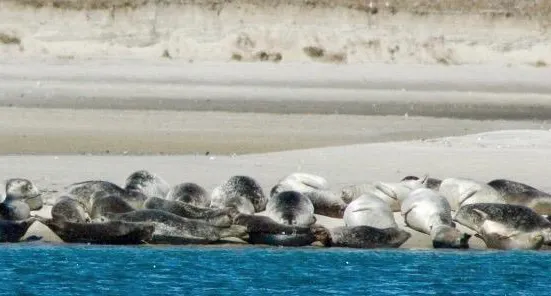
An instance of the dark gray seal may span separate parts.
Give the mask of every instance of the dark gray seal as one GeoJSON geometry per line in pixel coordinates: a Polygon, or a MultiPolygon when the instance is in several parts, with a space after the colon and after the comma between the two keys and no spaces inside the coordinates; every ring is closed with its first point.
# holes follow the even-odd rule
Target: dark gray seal
{"type": "Polygon", "coordinates": [[[284,191],[292,191],[299,192],[310,200],[314,207],[314,213],[317,214],[335,218],[342,218],[346,207],[346,205],[341,198],[331,191],[325,188],[324,182],[313,182],[313,178],[311,175],[299,174],[295,173],[285,177],[278,182],[270,191],[270,196],[272,197],[284,191]]]}
{"type": "MultiPolygon", "coordinates": [[[[430,189],[437,191],[438,191],[439,188],[442,181],[442,180],[434,178],[428,177],[425,182],[425,186],[430,189]]],[[[410,175],[405,177],[400,181],[415,180],[420,180],[420,177],[410,175]]]]}
{"type": "Polygon", "coordinates": [[[166,211],[185,218],[202,220],[209,224],[217,226],[230,226],[232,223],[233,216],[237,214],[237,210],[233,208],[225,208],[221,209],[215,208],[208,208],[198,207],[191,204],[154,197],[150,197],[145,201],[144,206],[145,209],[154,209],[166,211]]]}
{"type": "Polygon", "coordinates": [[[506,179],[498,179],[490,181],[490,182],[487,184],[499,192],[508,204],[521,205],[526,206],[532,209],[537,213],[541,215],[551,215],[551,194],[544,192],[526,184],[506,179]]]}
{"type": "Polygon", "coordinates": [[[90,218],[95,221],[102,221],[102,218],[108,213],[124,213],[129,212],[137,210],[133,207],[121,197],[117,195],[105,195],[94,198],[92,206],[90,213],[90,218]]]}
{"type": "Polygon", "coordinates": [[[391,228],[381,229],[368,226],[361,226],[349,227],[343,226],[330,229],[330,246],[335,247],[360,248],[398,248],[412,236],[409,232],[396,228],[391,228]]]}
{"type": "Polygon", "coordinates": [[[155,231],[154,235],[159,235],[165,238],[170,236],[174,237],[194,239],[202,239],[207,242],[214,242],[218,241],[222,238],[230,237],[239,238],[246,236],[245,228],[233,225],[229,227],[222,227],[211,225],[201,220],[189,219],[161,210],[144,209],[125,213],[107,213],[105,219],[112,221],[119,220],[129,222],[147,222],[155,224],[155,231]]]}
{"type": "Polygon", "coordinates": [[[112,221],[97,223],[77,223],[54,219],[42,219],[41,222],[47,226],[65,242],[72,243],[107,244],[142,244],[151,240],[154,229],[154,225],[147,223],[132,223],[121,221],[112,221]]]}
{"type": "Polygon", "coordinates": [[[92,180],[94,181],[86,181],[72,184],[65,189],[68,196],[74,198],[84,206],[86,211],[90,213],[95,199],[111,195],[119,197],[130,205],[135,209],[140,209],[147,198],[148,197],[139,191],[124,189],[113,183],[106,181],[92,180]]]}
{"type": "Polygon", "coordinates": [[[9,220],[14,221],[27,219],[31,217],[30,208],[28,204],[21,200],[14,200],[10,201],[6,200],[0,204],[0,219],[5,220],[9,220]]]}
{"type": "MultiPolygon", "coordinates": [[[[538,242],[537,237],[541,234],[544,244],[551,244],[551,222],[527,207],[518,205],[486,203],[464,205],[454,216],[455,221],[475,231],[482,236],[485,234],[494,234],[503,240],[496,248],[505,248],[509,245],[531,249],[537,247],[538,242]]],[[[483,237],[483,241],[493,241],[487,239],[483,237]]]]}
{"type": "Polygon", "coordinates": [[[250,177],[246,176],[233,176],[213,190],[211,197],[211,207],[220,208],[232,207],[236,208],[239,212],[247,214],[253,214],[265,210],[267,199],[262,188],[257,181],[250,177]]]}
{"type": "Polygon", "coordinates": [[[29,228],[37,219],[32,218],[16,221],[0,220],[0,242],[19,242],[25,234],[29,228]]]}
{"type": "Polygon", "coordinates": [[[329,231],[322,226],[315,224],[309,226],[287,225],[281,224],[266,216],[262,216],[243,214],[238,214],[234,219],[234,224],[237,225],[245,226],[248,236],[247,242],[251,244],[259,244],[277,246],[306,246],[318,242],[324,245],[329,244],[329,231]]]}
{"type": "Polygon", "coordinates": [[[77,201],[77,200],[67,196],[60,196],[57,200],[51,210],[52,219],[57,220],[61,220],[69,222],[80,223],[85,223],[90,222],[90,218],[88,214],[85,210],[83,205],[77,201]]]}
{"type": "Polygon", "coordinates": [[[43,207],[42,195],[40,191],[30,180],[21,178],[13,178],[7,180],[5,188],[6,193],[3,202],[8,203],[16,200],[24,202],[28,204],[30,211],[34,211],[39,210],[43,207]]]}
{"type": "Polygon", "coordinates": [[[434,248],[453,248],[464,249],[469,248],[468,242],[471,235],[461,232],[455,228],[455,223],[452,222],[451,208],[446,198],[442,196],[434,190],[427,188],[420,188],[411,192],[408,197],[402,203],[401,208],[401,212],[407,226],[420,232],[430,235],[434,248]]]}
{"type": "Polygon", "coordinates": [[[188,182],[176,185],[170,189],[167,195],[166,199],[169,200],[183,202],[196,206],[201,207],[207,207],[211,204],[210,196],[204,188],[197,184],[188,182]]]}
{"type": "Polygon", "coordinates": [[[294,191],[283,191],[269,198],[266,208],[266,215],[278,223],[289,225],[297,225],[308,226],[313,224],[317,221],[314,215],[314,207],[310,199],[298,192],[294,191]]]}
{"type": "Polygon", "coordinates": [[[125,184],[125,189],[128,191],[137,191],[142,193],[148,197],[158,197],[165,198],[170,190],[170,185],[158,175],[150,172],[146,170],[140,170],[134,172],[127,177],[125,184]]]}

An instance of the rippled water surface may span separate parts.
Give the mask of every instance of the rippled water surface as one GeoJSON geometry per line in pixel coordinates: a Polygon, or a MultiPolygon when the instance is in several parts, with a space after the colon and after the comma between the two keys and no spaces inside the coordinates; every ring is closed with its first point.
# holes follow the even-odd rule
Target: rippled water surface
{"type": "Polygon", "coordinates": [[[245,247],[240,248],[162,247],[74,246],[26,245],[0,245],[1,273],[0,295],[220,295],[353,295],[490,295],[542,295],[547,293],[551,283],[551,252],[458,251],[362,250],[334,249],[260,248],[245,247]]]}

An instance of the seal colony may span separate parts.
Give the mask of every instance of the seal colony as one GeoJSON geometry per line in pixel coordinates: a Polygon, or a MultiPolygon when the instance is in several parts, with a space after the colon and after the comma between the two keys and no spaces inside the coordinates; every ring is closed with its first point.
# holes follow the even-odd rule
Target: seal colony
{"type": "Polygon", "coordinates": [[[546,217],[551,214],[551,195],[526,184],[506,179],[496,179],[487,183],[465,178],[441,178],[406,176],[400,181],[374,181],[346,186],[336,190],[321,176],[305,173],[292,173],[275,182],[267,195],[260,183],[251,176],[235,175],[221,182],[210,192],[197,183],[183,182],[172,186],[158,175],[145,170],[130,173],[122,187],[107,180],[91,180],[70,184],[55,197],[48,215],[38,212],[45,204],[40,190],[29,180],[22,178],[8,179],[5,184],[5,194],[0,203],[0,242],[18,242],[32,240],[46,240],[38,234],[30,235],[26,232],[36,223],[48,229],[63,242],[98,244],[240,244],[361,248],[399,248],[413,238],[423,241],[433,248],[462,249],[477,247],[473,239],[483,243],[485,248],[500,249],[541,249],[551,245],[551,223],[546,217]],[[342,224],[330,227],[319,222],[334,219],[342,224]]]}

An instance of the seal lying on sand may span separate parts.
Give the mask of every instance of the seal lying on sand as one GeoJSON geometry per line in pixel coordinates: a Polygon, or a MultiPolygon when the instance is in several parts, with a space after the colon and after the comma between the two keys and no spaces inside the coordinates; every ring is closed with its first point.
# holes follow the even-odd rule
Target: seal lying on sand
{"type": "Polygon", "coordinates": [[[233,216],[237,214],[237,210],[233,208],[225,208],[221,209],[211,208],[204,208],[195,206],[191,204],[154,197],[150,197],[145,201],[144,206],[145,209],[154,209],[166,211],[177,215],[186,218],[203,220],[209,224],[219,226],[230,226],[232,223],[233,216]]]}
{"type": "Polygon", "coordinates": [[[208,224],[203,221],[191,219],[187,219],[177,215],[161,210],[148,210],[140,210],[124,213],[107,213],[105,219],[112,221],[119,220],[129,222],[150,222],[155,224],[155,231],[162,231],[162,236],[168,236],[167,229],[173,232],[171,236],[195,239],[200,238],[204,239],[209,242],[214,242],[226,237],[230,237],[241,238],[246,236],[245,228],[233,225],[229,227],[220,227],[208,224]]]}
{"type": "Polygon", "coordinates": [[[314,224],[309,226],[287,225],[281,224],[266,216],[262,216],[243,214],[238,214],[234,219],[234,224],[246,227],[249,237],[246,241],[252,244],[261,244],[279,246],[303,246],[310,245],[315,242],[319,242],[326,246],[329,242],[329,231],[322,226],[314,224]]]}
{"type": "Polygon", "coordinates": [[[388,203],[373,195],[368,194],[364,194],[353,201],[348,205],[344,213],[344,222],[347,227],[360,226],[368,226],[381,229],[388,228],[394,228],[398,227],[393,215],[393,213],[388,203]]]}
{"type": "Polygon", "coordinates": [[[90,218],[88,214],[85,210],[83,205],[78,202],[77,200],[67,196],[60,196],[57,200],[51,210],[52,219],[57,220],[61,220],[69,222],[79,223],[83,223],[90,222],[90,218]]]}
{"type": "Polygon", "coordinates": [[[478,203],[495,203],[506,204],[505,199],[497,191],[487,184],[478,182],[471,179],[463,178],[447,178],[442,181],[438,192],[447,199],[450,204],[452,210],[456,211],[463,206],[466,205],[478,203]]]}
{"type": "Polygon", "coordinates": [[[71,184],[66,189],[67,196],[74,198],[84,206],[86,211],[90,213],[94,199],[98,199],[110,195],[119,197],[130,205],[135,209],[139,209],[143,206],[143,202],[147,199],[147,196],[138,191],[124,189],[113,183],[106,181],[94,181],[87,181],[71,184]]]}
{"type": "Polygon", "coordinates": [[[542,236],[544,245],[551,243],[551,223],[546,219],[529,208],[524,206],[504,204],[484,203],[464,205],[454,216],[455,221],[477,232],[485,242],[491,242],[496,245],[490,245],[487,247],[506,248],[510,245],[530,249],[538,246],[538,234],[542,236]],[[500,239],[501,242],[493,240],[489,236],[490,234],[500,239]]]}
{"type": "Polygon", "coordinates": [[[308,226],[315,223],[316,219],[314,216],[314,207],[311,201],[306,197],[300,193],[295,191],[283,191],[269,198],[266,208],[266,215],[278,223],[289,225],[297,225],[308,226]]]}
{"type": "Polygon", "coordinates": [[[0,204],[0,219],[5,220],[9,220],[14,221],[27,219],[31,216],[30,213],[30,208],[28,204],[23,201],[19,200],[6,200],[0,204]]]}
{"type": "Polygon", "coordinates": [[[453,223],[451,213],[451,208],[447,200],[435,191],[427,188],[420,188],[411,192],[408,197],[403,202],[401,206],[401,212],[407,226],[420,232],[430,235],[433,243],[433,247],[438,248],[469,248],[468,241],[471,235],[458,231],[453,223]]]}
{"type": "Polygon", "coordinates": [[[341,193],[341,197],[345,202],[349,203],[363,194],[368,194],[376,196],[388,203],[393,212],[399,212],[401,201],[407,198],[408,194],[413,190],[419,188],[425,188],[425,183],[428,177],[426,175],[425,178],[416,180],[405,180],[397,183],[381,182],[380,181],[356,185],[347,186],[342,189],[341,193]]]}
{"type": "Polygon", "coordinates": [[[164,180],[156,174],[150,172],[145,170],[141,170],[131,173],[126,180],[125,185],[125,189],[128,191],[136,191],[141,193],[148,197],[158,197],[165,198],[170,190],[170,185],[164,180]]]}
{"type": "Polygon", "coordinates": [[[32,218],[16,221],[0,220],[0,242],[19,242],[20,240],[25,234],[29,228],[37,219],[32,218]]]}
{"type": "Polygon", "coordinates": [[[136,209],[133,207],[121,197],[117,195],[105,195],[93,199],[93,203],[90,212],[90,218],[93,220],[98,221],[108,213],[123,213],[130,212],[136,209]]]}
{"type": "Polygon", "coordinates": [[[526,184],[504,179],[496,179],[488,183],[488,185],[495,189],[505,200],[507,204],[521,205],[526,206],[532,209],[537,213],[541,215],[551,215],[551,194],[544,192],[526,184]]]}
{"type": "MultiPolygon", "coordinates": [[[[43,206],[42,194],[34,184],[30,180],[21,178],[13,178],[6,181],[5,189],[6,193],[4,198],[3,203],[10,203],[14,201],[21,201],[27,204],[30,211],[40,210],[43,206]]],[[[19,204],[12,205],[15,211],[19,209],[19,204]]]]}
{"type": "Polygon", "coordinates": [[[335,218],[342,218],[346,207],[346,204],[334,193],[325,188],[326,184],[323,178],[317,180],[315,175],[300,173],[294,173],[280,180],[271,190],[270,194],[272,197],[279,193],[286,191],[295,191],[301,193],[311,201],[314,207],[314,213],[335,218]]]}
{"type": "Polygon", "coordinates": [[[410,238],[411,234],[398,228],[392,228],[380,229],[368,226],[357,226],[353,227],[337,227],[330,230],[331,237],[330,246],[337,247],[360,248],[398,248],[410,238]]]}
{"type": "Polygon", "coordinates": [[[120,221],[113,221],[98,223],[75,223],[62,220],[46,219],[41,219],[41,222],[47,226],[65,242],[74,243],[107,244],[141,244],[151,240],[154,229],[153,225],[149,223],[132,223],[120,221]]]}
{"type": "MultiPolygon", "coordinates": [[[[427,188],[432,189],[436,191],[438,191],[439,188],[442,181],[442,180],[434,178],[428,177],[425,182],[426,189],[427,188]]],[[[401,181],[414,180],[419,180],[420,178],[416,176],[411,176],[411,175],[403,178],[401,181]]]]}
{"type": "Polygon", "coordinates": [[[213,190],[211,197],[211,207],[219,208],[234,207],[241,213],[252,214],[256,212],[260,212],[265,210],[267,199],[262,188],[257,181],[250,177],[246,176],[233,176],[213,190]]]}
{"type": "Polygon", "coordinates": [[[198,184],[192,183],[184,183],[173,186],[170,190],[167,195],[166,199],[169,200],[183,202],[196,206],[201,207],[207,207],[211,204],[210,196],[206,190],[198,184]]]}

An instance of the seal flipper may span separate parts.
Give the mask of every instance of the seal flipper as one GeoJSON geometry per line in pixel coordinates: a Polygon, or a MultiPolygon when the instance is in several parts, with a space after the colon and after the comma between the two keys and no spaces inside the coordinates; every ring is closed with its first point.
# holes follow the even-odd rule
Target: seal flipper
{"type": "Polygon", "coordinates": [[[464,202],[478,192],[478,189],[477,189],[473,187],[466,191],[459,197],[458,204],[458,208],[460,208],[464,202]]]}
{"type": "Polygon", "coordinates": [[[382,183],[379,182],[375,184],[375,188],[379,190],[388,196],[395,200],[398,200],[398,196],[396,192],[393,189],[386,185],[382,183]]]}

